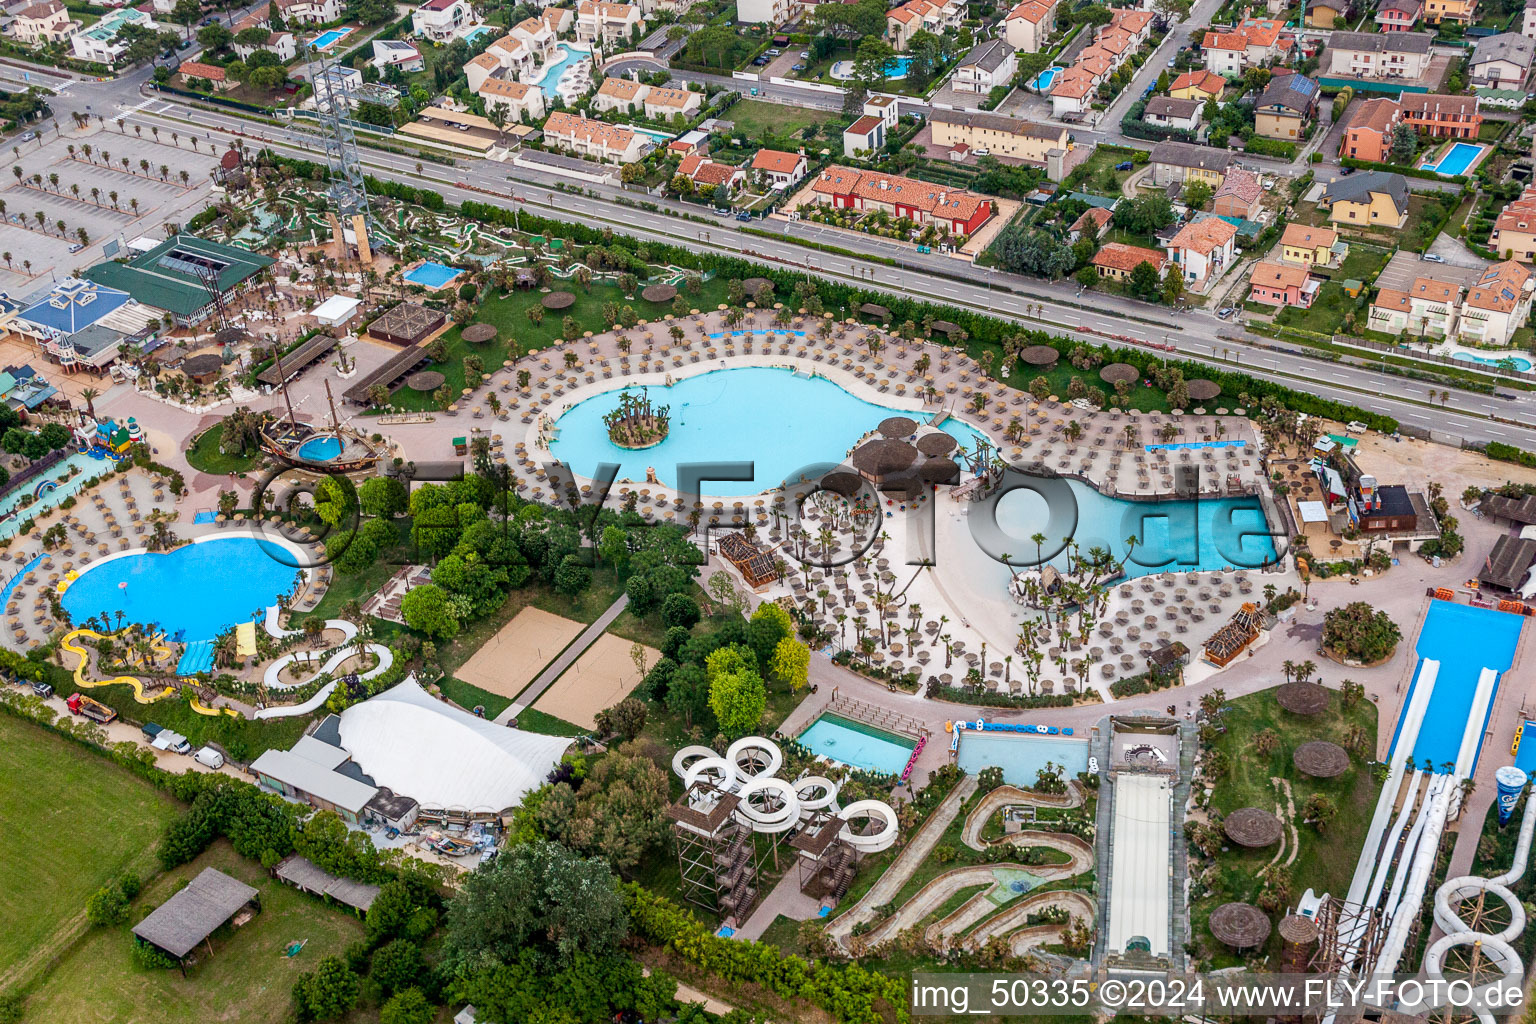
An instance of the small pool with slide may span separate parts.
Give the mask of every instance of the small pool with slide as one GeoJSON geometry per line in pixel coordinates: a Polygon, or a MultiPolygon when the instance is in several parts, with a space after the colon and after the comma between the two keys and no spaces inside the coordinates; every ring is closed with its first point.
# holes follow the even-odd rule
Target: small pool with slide
{"type": "Polygon", "coordinates": [[[914,740],[831,713],[823,713],[796,740],[817,755],[857,768],[899,776],[905,768],[916,745],[914,740]]]}

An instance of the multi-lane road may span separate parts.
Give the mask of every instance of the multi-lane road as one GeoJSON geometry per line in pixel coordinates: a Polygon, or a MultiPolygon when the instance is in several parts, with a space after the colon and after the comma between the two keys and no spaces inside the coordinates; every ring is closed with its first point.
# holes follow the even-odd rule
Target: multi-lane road
{"type": "MultiPolygon", "coordinates": [[[[942,254],[916,254],[910,248],[813,224],[772,219],[746,225],[701,213],[700,208],[607,185],[582,184],[578,193],[568,179],[540,169],[486,160],[460,160],[450,167],[365,147],[361,153],[368,172],[377,177],[433,187],[450,201],[514,199],[522,208],[568,221],[612,226],[618,232],[701,251],[727,252],[802,271],[809,276],[859,282],[871,288],[983,311],[1061,336],[1101,340],[1104,335],[1174,346],[1183,357],[1242,369],[1249,374],[1389,415],[1408,425],[1460,435],[1471,441],[1499,441],[1536,449],[1536,395],[1509,400],[1453,389],[1446,407],[1431,402],[1429,386],[1384,373],[1384,367],[1323,360],[1307,353],[1279,350],[1202,310],[1177,313],[1113,295],[1081,293],[1075,284],[1049,282],[999,272],[942,254]],[[790,239],[856,250],[858,255],[820,251],[790,239]]],[[[113,82],[76,80],[53,101],[59,119],[86,108],[107,118],[109,132],[118,117],[128,124],[194,127],[211,140],[239,137],[287,154],[317,157],[315,138],[281,125],[190,104],[146,88],[147,68],[113,82]]]]}

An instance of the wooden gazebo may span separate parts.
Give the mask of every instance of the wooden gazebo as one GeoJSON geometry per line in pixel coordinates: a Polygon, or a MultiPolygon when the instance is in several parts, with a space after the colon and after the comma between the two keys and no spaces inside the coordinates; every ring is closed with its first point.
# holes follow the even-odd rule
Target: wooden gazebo
{"type": "Polygon", "coordinates": [[[1310,777],[1317,778],[1333,778],[1342,774],[1349,767],[1350,761],[1348,753],[1339,745],[1330,741],[1314,740],[1303,744],[1297,748],[1293,754],[1293,763],[1297,770],[1310,777]]]}
{"type": "Polygon", "coordinates": [[[1204,644],[1205,657],[1219,667],[1224,667],[1230,663],[1260,635],[1260,620],[1257,605],[1247,601],[1229,622],[1220,627],[1204,644]]]}
{"type": "Polygon", "coordinates": [[[1277,703],[1286,711],[1296,714],[1310,716],[1325,711],[1329,704],[1329,690],[1320,684],[1302,681],[1295,681],[1283,685],[1276,692],[1277,703]]]}
{"type": "Polygon", "coordinates": [[[1211,933],[1217,940],[1236,950],[1257,949],[1268,940],[1273,926],[1268,916],[1259,908],[1251,904],[1236,902],[1220,905],[1212,912],[1208,922],[1211,933]]]}
{"type": "Polygon", "coordinates": [[[770,584],[780,578],[772,553],[762,550],[740,533],[733,532],[723,535],[718,544],[718,553],[736,568],[748,585],[755,589],[770,584]]]}
{"type": "Polygon", "coordinates": [[[1051,366],[1059,360],[1059,351],[1050,345],[1035,345],[1024,348],[1018,358],[1027,365],[1039,367],[1051,366]]]}
{"type": "Polygon", "coordinates": [[[1123,380],[1129,383],[1134,383],[1140,378],[1140,372],[1134,365],[1121,362],[1107,364],[1099,370],[1100,379],[1111,385],[1123,380]]]}
{"type": "Polygon", "coordinates": [[[572,292],[554,291],[543,296],[540,301],[543,307],[552,311],[567,309],[574,305],[576,301],[576,297],[572,292]]]}
{"type": "Polygon", "coordinates": [[[1222,820],[1223,832],[1235,843],[1246,848],[1260,848],[1272,845],[1281,838],[1283,828],[1280,819],[1270,812],[1256,807],[1245,807],[1234,811],[1222,820]]]}

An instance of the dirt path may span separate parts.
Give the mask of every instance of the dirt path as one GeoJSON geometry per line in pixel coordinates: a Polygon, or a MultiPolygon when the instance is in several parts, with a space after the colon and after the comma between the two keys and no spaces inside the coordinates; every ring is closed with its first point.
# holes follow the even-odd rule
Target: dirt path
{"type": "MultiPolygon", "coordinates": [[[[1009,785],[1003,785],[987,794],[968,815],[962,833],[962,841],[972,849],[980,851],[991,845],[981,838],[981,834],[992,815],[1005,806],[1026,805],[1066,809],[1082,806],[1082,795],[1075,781],[1068,785],[1068,793],[1060,795],[1039,794],[1009,785]]],[[[1005,836],[997,842],[1014,841],[1014,837],[1005,836]]]]}
{"type": "Polygon", "coordinates": [[[893,899],[921,863],[928,857],[977,785],[975,777],[967,775],[963,778],[945,798],[884,873],[855,905],[829,925],[829,934],[840,943],[845,943],[855,924],[872,919],[874,909],[893,899]]]}

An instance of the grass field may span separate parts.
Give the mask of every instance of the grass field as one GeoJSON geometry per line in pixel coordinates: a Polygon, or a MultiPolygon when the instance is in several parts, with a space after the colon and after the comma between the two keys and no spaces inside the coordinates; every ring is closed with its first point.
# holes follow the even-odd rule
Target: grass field
{"type": "Polygon", "coordinates": [[[162,827],[178,813],[175,801],[144,782],[65,739],[7,715],[0,715],[0,822],[0,862],[6,865],[0,901],[0,978],[32,953],[43,953],[65,928],[82,926],[85,901],[100,885],[130,868],[146,876],[153,866],[151,852],[162,827]]]}
{"type": "Polygon", "coordinates": [[[221,428],[217,424],[198,436],[187,452],[188,463],[196,470],[218,475],[246,472],[260,460],[259,452],[243,456],[228,455],[220,452],[221,428]]]}
{"type": "Polygon", "coordinates": [[[293,983],[327,956],[338,955],[363,933],[361,920],[270,878],[257,862],[241,859],[222,839],[196,860],[156,878],[133,904],[127,925],[96,930],[67,955],[26,1002],[26,1020],[100,1024],[130,1021],[154,1021],[158,1024],[206,1024],[211,1021],[255,1024],[288,1019],[293,983]],[[144,970],[134,965],[130,957],[131,925],[169,897],[180,880],[189,878],[212,866],[259,889],[261,911],[240,929],[225,926],[212,935],[212,956],[201,946],[185,978],[177,970],[144,970]],[[286,945],[305,940],[303,951],[292,959],[283,956],[286,945]]]}
{"type": "Polygon", "coordinates": [[[742,100],[731,107],[728,113],[729,119],[735,124],[737,135],[749,138],[771,135],[787,135],[798,132],[812,124],[836,123],[838,119],[833,112],[818,111],[796,106],[753,100],[742,100]]]}

